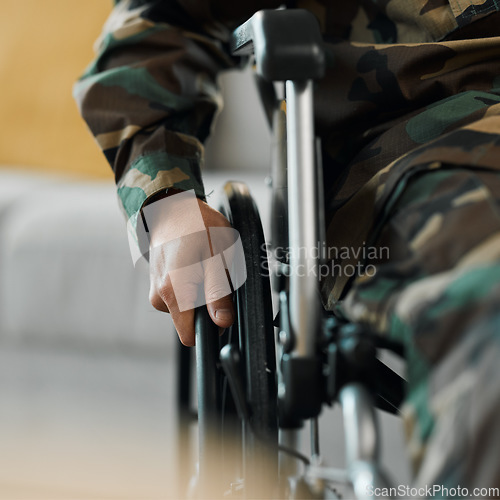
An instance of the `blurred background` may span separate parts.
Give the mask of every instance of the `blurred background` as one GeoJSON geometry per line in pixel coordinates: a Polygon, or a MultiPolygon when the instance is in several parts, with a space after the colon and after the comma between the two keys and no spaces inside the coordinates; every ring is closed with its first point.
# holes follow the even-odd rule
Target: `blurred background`
{"type": "MultiPolygon", "coordinates": [[[[175,426],[175,359],[177,339],[168,315],[155,312],[148,302],[148,279],[146,266],[134,268],[129,254],[124,221],[119,211],[110,169],[79,116],[71,94],[73,84],[93,57],[92,47],[111,8],[111,0],[86,0],[82,2],[63,0],[2,0],[0,22],[0,443],[0,499],[113,498],[178,498],[180,494],[175,485],[178,469],[175,426]]],[[[221,76],[226,107],[217,122],[216,132],[207,145],[206,189],[216,193],[228,178],[246,181],[250,185],[267,225],[270,198],[264,184],[269,156],[269,135],[248,70],[221,76]]],[[[322,418],[323,438],[330,444],[328,459],[340,466],[343,459],[340,424],[335,411],[327,411],[322,418]]],[[[406,462],[390,450],[401,448],[400,422],[389,417],[382,422],[390,437],[386,460],[399,475],[407,474],[406,462]]]]}

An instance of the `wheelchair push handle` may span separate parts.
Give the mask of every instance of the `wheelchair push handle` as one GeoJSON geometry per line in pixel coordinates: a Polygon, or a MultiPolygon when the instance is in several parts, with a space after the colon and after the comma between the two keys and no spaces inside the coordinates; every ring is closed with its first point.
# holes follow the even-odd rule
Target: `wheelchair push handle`
{"type": "Polygon", "coordinates": [[[255,59],[257,74],[270,81],[303,80],[322,78],[325,70],[325,57],[323,47],[323,42],[317,19],[308,11],[301,9],[290,9],[288,10],[261,10],[234,31],[230,43],[231,52],[236,55],[255,55],[255,59]]]}

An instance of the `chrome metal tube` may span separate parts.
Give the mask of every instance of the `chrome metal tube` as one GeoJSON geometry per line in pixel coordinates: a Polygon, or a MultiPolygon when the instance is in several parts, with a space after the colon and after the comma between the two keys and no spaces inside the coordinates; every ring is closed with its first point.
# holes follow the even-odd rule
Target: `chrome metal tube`
{"type": "Polygon", "coordinates": [[[373,492],[377,489],[389,491],[390,484],[380,468],[379,461],[379,435],[376,415],[371,396],[366,388],[356,383],[351,383],[342,388],[339,394],[339,401],[342,407],[348,474],[357,498],[361,500],[375,499],[373,492]]]}
{"type": "MultiPolygon", "coordinates": [[[[303,466],[296,457],[285,452],[279,454],[279,471],[280,477],[292,477],[299,476],[303,466]]],[[[294,429],[279,429],[279,442],[280,446],[294,451],[301,452],[301,437],[300,430],[294,429]]]]}
{"type": "Polygon", "coordinates": [[[320,458],[319,432],[319,425],[318,418],[314,418],[310,420],[310,430],[311,452],[311,456],[313,457],[320,458]]]}
{"type": "Polygon", "coordinates": [[[295,344],[293,355],[307,357],[314,355],[316,333],[319,319],[318,280],[317,187],[317,178],[315,166],[315,152],[313,106],[313,81],[286,81],[287,120],[288,193],[289,244],[290,248],[290,301],[289,305],[291,328],[294,336],[295,344]]]}
{"type": "Polygon", "coordinates": [[[378,433],[376,417],[371,397],[367,390],[360,384],[353,383],[347,385],[342,388],[339,394],[339,401],[342,407],[344,427],[347,462],[348,466],[355,461],[364,460],[377,460],[379,452],[378,433]]]}

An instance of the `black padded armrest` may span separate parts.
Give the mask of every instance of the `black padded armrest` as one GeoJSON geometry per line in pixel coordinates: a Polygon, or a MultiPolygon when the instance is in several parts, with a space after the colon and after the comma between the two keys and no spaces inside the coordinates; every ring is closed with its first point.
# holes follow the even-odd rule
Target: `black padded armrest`
{"type": "Polygon", "coordinates": [[[322,38],[317,20],[309,11],[301,9],[290,9],[288,10],[261,10],[234,31],[231,40],[231,50],[233,54],[246,55],[254,53],[258,74],[271,81],[317,79],[324,75],[325,61],[322,38]]]}

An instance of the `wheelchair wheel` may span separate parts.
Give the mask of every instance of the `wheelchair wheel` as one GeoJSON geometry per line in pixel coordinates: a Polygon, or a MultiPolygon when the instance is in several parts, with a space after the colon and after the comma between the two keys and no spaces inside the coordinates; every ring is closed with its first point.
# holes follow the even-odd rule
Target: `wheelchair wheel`
{"type": "Polygon", "coordinates": [[[273,496],[272,488],[277,484],[278,472],[278,431],[275,353],[271,293],[266,257],[267,253],[260,218],[255,204],[245,184],[233,182],[226,184],[220,209],[240,235],[245,257],[247,276],[245,283],[235,292],[236,322],[222,337],[218,338],[217,330],[209,319],[205,308],[201,308],[197,315],[197,349],[198,403],[200,446],[200,482],[213,484],[215,477],[219,478],[217,488],[227,494],[229,489],[238,498],[264,498],[273,496]],[[222,457],[224,465],[214,470],[214,463],[207,449],[214,450],[222,457]],[[221,348],[231,352],[230,369],[218,359],[221,348]]]}

